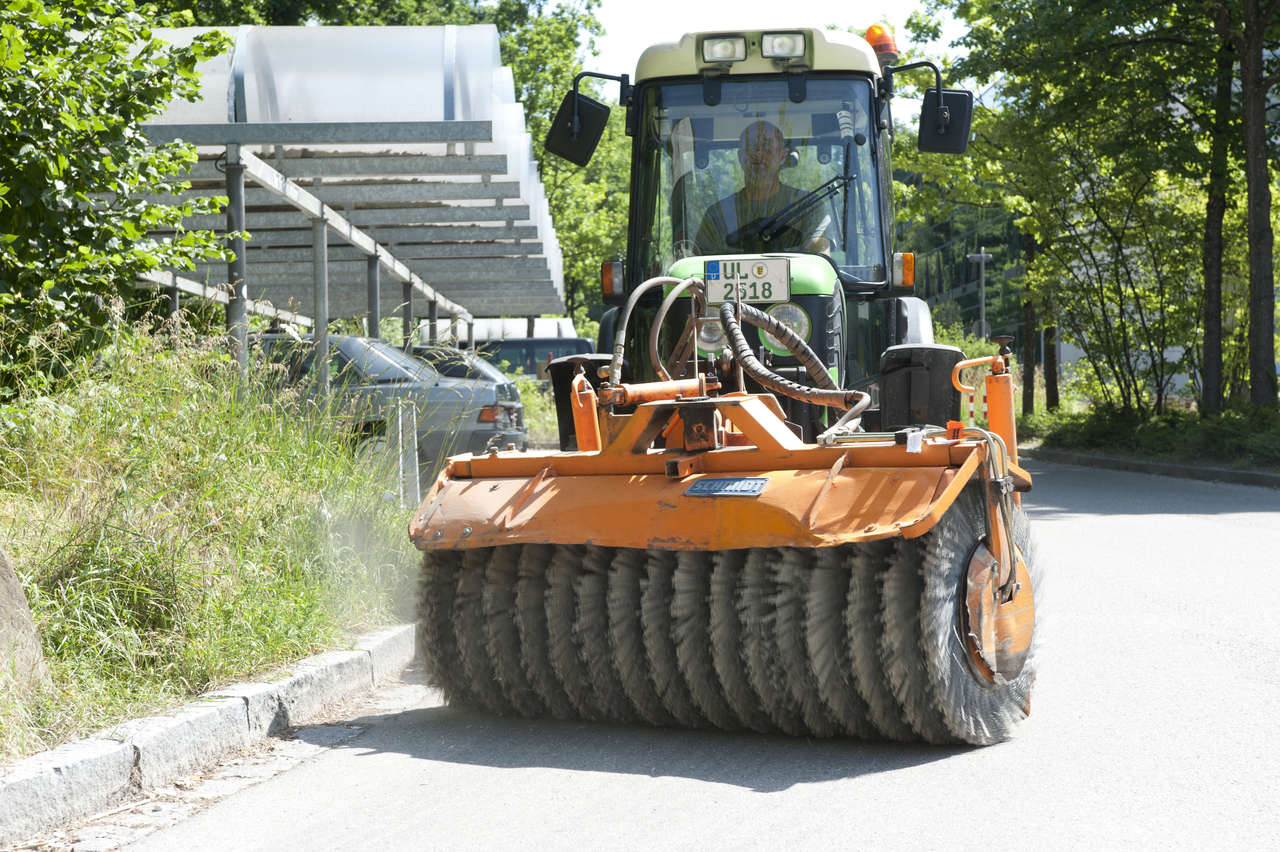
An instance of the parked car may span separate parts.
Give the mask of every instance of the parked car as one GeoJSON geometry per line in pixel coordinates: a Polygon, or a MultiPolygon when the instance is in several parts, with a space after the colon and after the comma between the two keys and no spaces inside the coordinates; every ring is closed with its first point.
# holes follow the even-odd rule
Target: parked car
{"type": "Polygon", "coordinates": [[[595,353],[594,342],[586,338],[572,337],[532,338],[522,337],[509,337],[501,340],[476,341],[476,351],[491,363],[508,373],[519,373],[536,378],[545,383],[548,379],[546,369],[550,360],[571,355],[595,353]]]}
{"type": "MultiPolygon", "coordinates": [[[[356,415],[356,442],[381,442],[396,403],[406,399],[413,400],[417,411],[419,467],[428,472],[448,455],[469,452],[477,454],[512,444],[521,449],[527,448],[528,434],[519,397],[505,377],[483,372],[455,376],[382,340],[330,334],[330,390],[356,415]]],[[[310,334],[297,337],[282,333],[265,333],[252,341],[268,364],[278,365],[281,384],[302,388],[304,393],[314,393],[315,348],[310,334]]]]}
{"type": "Polygon", "coordinates": [[[494,382],[496,386],[497,398],[501,401],[521,402],[519,391],[515,383],[499,369],[488,361],[473,352],[446,346],[422,346],[413,346],[412,355],[425,361],[444,377],[455,379],[484,380],[494,382]]]}

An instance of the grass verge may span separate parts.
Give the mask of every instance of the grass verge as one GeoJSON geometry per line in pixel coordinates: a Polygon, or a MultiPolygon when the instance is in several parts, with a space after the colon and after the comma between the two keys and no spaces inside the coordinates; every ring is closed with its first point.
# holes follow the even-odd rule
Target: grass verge
{"type": "Polygon", "coordinates": [[[123,334],[95,362],[82,365],[50,395],[24,394],[0,410],[0,543],[11,553],[41,633],[52,680],[35,694],[0,696],[0,761],[12,760],[126,718],[141,715],[332,645],[352,633],[401,619],[408,614],[415,553],[404,531],[410,512],[387,500],[377,472],[353,458],[348,418],[288,393],[273,393],[260,373],[241,381],[223,353],[212,347],[185,346],[176,352],[167,338],[123,334]]]}

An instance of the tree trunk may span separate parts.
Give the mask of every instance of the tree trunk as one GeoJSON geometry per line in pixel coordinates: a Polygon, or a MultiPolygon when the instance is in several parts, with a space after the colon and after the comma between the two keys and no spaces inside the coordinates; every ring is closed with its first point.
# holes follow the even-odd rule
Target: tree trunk
{"type": "Polygon", "coordinates": [[[1051,412],[1059,409],[1058,365],[1056,336],[1057,332],[1056,326],[1047,326],[1044,330],[1043,371],[1046,388],[1046,409],[1051,412]]]}
{"type": "Polygon", "coordinates": [[[1275,305],[1273,263],[1274,234],[1271,224],[1271,192],[1269,177],[1266,114],[1268,84],[1264,66],[1264,37],[1267,23],[1257,0],[1245,0],[1243,33],[1239,37],[1243,44],[1240,53],[1240,69],[1244,151],[1247,198],[1249,260],[1249,364],[1251,401],[1257,405],[1274,406],[1277,401],[1274,336],[1274,313],[1275,305]]]}
{"type": "MultiPolygon", "coordinates": [[[[1023,306],[1023,328],[1022,413],[1025,418],[1034,415],[1036,344],[1036,313],[1034,299],[1029,288],[1023,306]]],[[[1025,270],[1029,275],[1034,261],[1035,242],[1033,237],[1027,236],[1025,244],[1025,270]]]]}
{"type": "Polygon", "coordinates": [[[1233,47],[1224,41],[1217,54],[1217,86],[1210,143],[1210,160],[1207,191],[1203,262],[1204,285],[1203,296],[1203,339],[1201,411],[1221,411],[1223,405],[1222,294],[1223,221],[1227,204],[1229,136],[1234,59],[1233,47]]]}
{"type": "Polygon", "coordinates": [[[1025,418],[1034,414],[1036,348],[1036,314],[1034,300],[1029,297],[1023,303],[1023,322],[1024,332],[1022,358],[1022,413],[1025,418]]]}

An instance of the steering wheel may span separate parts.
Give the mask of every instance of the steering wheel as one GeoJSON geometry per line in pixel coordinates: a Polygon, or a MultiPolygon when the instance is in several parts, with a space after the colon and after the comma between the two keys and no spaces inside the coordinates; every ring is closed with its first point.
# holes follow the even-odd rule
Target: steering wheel
{"type": "Polygon", "coordinates": [[[744,242],[758,247],[760,252],[797,251],[803,250],[805,238],[802,232],[793,226],[785,225],[774,230],[769,240],[764,240],[762,236],[758,235],[757,231],[763,219],[759,219],[750,223],[739,231],[738,239],[734,248],[740,250],[744,242]]]}
{"type": "Polygon", "coordinates": [[[700,247],[694,240],[687,239],[683,239],[675,242],[673,246],[673,257],[678,260],[688,257],[694,257],[703,254],[700,247]]]}

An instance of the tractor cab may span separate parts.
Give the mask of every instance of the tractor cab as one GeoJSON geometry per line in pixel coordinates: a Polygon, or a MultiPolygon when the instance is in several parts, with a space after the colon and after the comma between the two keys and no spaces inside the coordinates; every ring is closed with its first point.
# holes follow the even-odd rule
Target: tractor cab
{"type": "MultiPolygon", "coordinates": [[[[898,344],[933,344],[927,306],[913,296],[913,256],[895,251],[890,164],[892,79],[895,72],[930,66],[923,62],[896,68],[892,37],[877,39],[877,49],[855,34],[816,29],[686,34],[678,42],[651,46],[639,59],[635,84],[620,76],[627,132],[634,137],[628,242],[626,261],[604,263],[603,286],[606,305],[622,306],[635,284],[661,276],[700,279],[705,284],[703,316],[696,320],[697,361],[710,370],[729,342],[717,312],[724,301],[743,301],[765,312],[805,339],[840,388],[868,385],[881,373],[882,353],[898,344]]],[[[563,103],[546,142],[547,149],[580,164],[588,161],[608,117],[608,107],[577,93],[577,82],[563,103]]],[[[942,92],[940,85],[928,93],[920,143],[922,150],[964,150],[972,111],[969,92],[942,92]]],[[[773,334],[744,327],[751,348],[779,375],[803,384],[810,380],[800,362],[773,334]]],[[[639,305],[638,329],[625,358],[637,379],[654,380],[643,337],[670,286],[646,295],[639,305]]],[[[659,332],[658,355],[669,358],[695,301],[685,294],[659,332]]],[[[788,420],[799,425],[806,440],[821,430],[825,414],[788,399],[788,420]]],[[[600,352],[611,351],[614,314],[602,321],[600,352]]],[[[866,421],[876,426],[874,406],[866,421]]],[[[748,382],[741,390],[760,392],[748,382]]]]}

